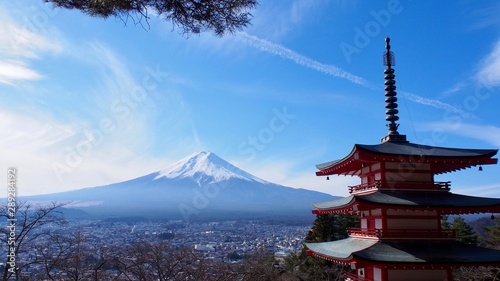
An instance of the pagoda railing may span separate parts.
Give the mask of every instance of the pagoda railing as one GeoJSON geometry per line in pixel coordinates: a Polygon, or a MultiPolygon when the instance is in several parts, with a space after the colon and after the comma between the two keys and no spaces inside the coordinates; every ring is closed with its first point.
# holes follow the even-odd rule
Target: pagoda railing
{"type": "Polygon", "coordinates": [[[451,181],[443,182],[432,182],[414,181],[392,182],[386,182],[383,185],[381,180],[371,183],[366,183],[354,186],[349,186],[349,193],[357,193],[375,190],[387,189],[388,190],[414,190],[437,191],[450,191],[451,181]]]}
{"type": "Polygon", "coordinates": [[[349,272],[345,272],[344,274],[345,280],[352,281],[369,281],[372,280],[358,275],[355,273],[349,272]]]}
{"type": "Polygon", "coordinates": [[[379,229],[353,228],[348,228],[348,234],[352,237],[363,237],[386,238],[429,238],[434,239],[438,238],[443,239],[456,239],[456,234],[454,230],[431,230],[409,229],[385,229],[387,230],[379,229]]]}
{"type": "Polygon", "coordinates": [[[358,185],[352,186],[348,186],[349,190],[349,193],[357,193],[365,191],[376,190],[381,188],[381,181],[376,181],[372,183],[366,183],[358,185]]]}

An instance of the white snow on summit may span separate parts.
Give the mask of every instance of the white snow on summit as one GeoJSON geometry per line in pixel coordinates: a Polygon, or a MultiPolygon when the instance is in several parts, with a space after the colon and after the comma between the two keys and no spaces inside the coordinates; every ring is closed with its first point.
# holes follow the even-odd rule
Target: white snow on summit
{"type": "Polygon", "coordinates": [[[213,178],[213,182],[218,182],[232,178],[236,178],[268,184],[268,182],[252,175],[238,168],[224,160],[212,152],[202,151],[204,152],[195,153],[175,163],[169,167],[159,171],[157,177],[156,175],[155,180],[163,177],[172,179],[177,178],[184,178],[188,177],[199,178],[204,176],[213,178]]]}

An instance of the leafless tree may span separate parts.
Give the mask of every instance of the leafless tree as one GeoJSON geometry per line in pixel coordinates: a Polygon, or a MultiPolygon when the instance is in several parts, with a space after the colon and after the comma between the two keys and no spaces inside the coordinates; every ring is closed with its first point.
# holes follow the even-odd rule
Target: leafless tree
{"type": "Polygon", "coordinates": [[[47,236],[49,232],[42,228],[50,225],[55,227],[66,223],[60,210],[67,203],[57,203],[53,202],[46,205],[35,205],[24,202],[18,202],[15,208],[15,213],[12,213],[12,208],[8,208],[7,205],[0,205],[0,216],[11,222],[14,228],[4,227],[0,229],[2,235],[0,240],[11,255],[15,256],[15,262],[10,262],[11,256],[6,256],[6,263],[3,274],[3,280],[7,280],[12,277],[19,279],[22,277],[22,272],[23,268],[31,265],[20,258],[23,254],[27,254],[30,246],[34,244],[35,241],[39,241],[42,237],[47,236]],[[14,216],[16,220],[11,220],[14,216]],[[11,266],[15,264],[15,269],[11,266]]]}
{"type": "Polygon", "coordinates": [[[90,238],[85,236],[80,230],[76,232],[67,234],[59,233],[52,235],[42,244],[38,244],[34,250],[36,254],[38,263],[43,265],[44,271],[39,273],[37,279],[50,280],[111,280],[111,278],[103,268],[109,261],[113,260],[113,256],[109,255],[105,249],[101,248],[95,249],[91,247],[90,238]]]}
{"type": "Polygon", "coordinates": [[[128,247],[122,252],[121,257],[116,259],[121,276],[127,279],[136,280],[209,280],[205,278],[207,267],[203,264],[204,260],[200,255],[189,249],[182,247],[174,247],[167,242],[161,241],[156,242],[142,241],[141,243],[137,243],[128,247]]]}
{"type": "Polygon", "coordinates": [[[35,253],[37,262],[43,265],[44,271],[39,273],[36,278],[43,279],[56,280],[61,277],[61,274],[58,274],[57,270],[61,268],[67,255],[71,250],[71,245],[68,240],[69,240],[66,236],[58,233],[52,234],[48,234],[48,241],[44,243],[37,243],[33,249],[35,253]]]}
{"type": "Polygon", "coordinates": [[[500,269],[497,267],[491,267],[480,266],[476,267],[458,267],[453,270],[453,280],[462,281],[489,281],[500,280],[500,269]]]}

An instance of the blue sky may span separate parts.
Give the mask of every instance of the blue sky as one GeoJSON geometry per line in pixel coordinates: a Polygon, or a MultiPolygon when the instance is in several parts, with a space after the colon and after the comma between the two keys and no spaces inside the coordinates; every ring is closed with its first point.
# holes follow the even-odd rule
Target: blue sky
{"type": "MultiPolygon", "coordinates": [[[[315,165],[343,157],[349,153],[354,143],[377,144],[386,133],[382,56],[385,46],[384,38],[389,36],[396,59],[396,80],[400,110],[400,132],[413,142],[450,147],[483,148],[500,148],[500,120],[498,112],[500,97],[500,4],[494,1],[324,1],[320,0],[262,1],[253,12],[252,25],[238,33],[220,38],[208,33],[186,37],[170,23],[153,17],[146,26],[127,20],[91,18],[75,11],[55,9],[39,0],[27,1],[1,1],[0,6],[0,161],[2,168],[18,167],[18,191],[20,195],[41,194],[101,185],[126,180],[159,170],[196,151],[208,150],[260,178],[288,186],[317,190],[335,195],[347,195],[347,185],[357,184],[360,180],[349,177],[334,177],[329,181],[315,175],[315,165]]],[[[500,167],[492,165],[479,172],[475,169],[439,176],[437,180],[451,180],[453,192],[500,198],[500,167]]]]}

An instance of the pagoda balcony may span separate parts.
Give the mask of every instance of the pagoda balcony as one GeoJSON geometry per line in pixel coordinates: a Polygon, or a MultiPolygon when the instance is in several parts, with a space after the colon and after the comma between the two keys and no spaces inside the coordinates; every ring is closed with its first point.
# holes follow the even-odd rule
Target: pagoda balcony
{"type": "Polygon", "coordinates": [[[409,229],[392,229],[388,230],[378,229],[354,228],[348,228],[348,233],[350,237],[364,238],[397,239],[456,239],[456,234],[454,230],[445,231],[441,230],[431,230],[409,229]]]}
{"type": "Polygon", "coordinates": [[[352,186],[348,186],[350,194],[355,194],[375,191],[378,190],[390,190],[425,191],[441,191],[446,192],[450,190],[451,183],[450,181],[444,182],[429,182],[415,181],[393,182],[387,182],[386,181],[384,185],[381,180],[370,183],[366,183],[358,185],[352,186]]]}

